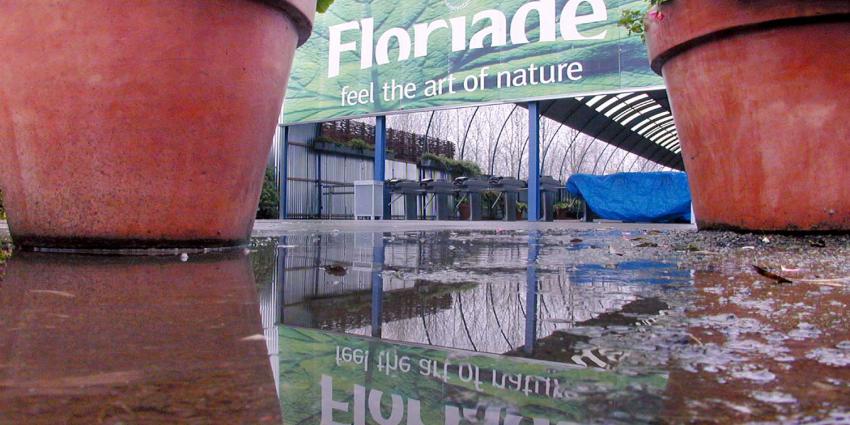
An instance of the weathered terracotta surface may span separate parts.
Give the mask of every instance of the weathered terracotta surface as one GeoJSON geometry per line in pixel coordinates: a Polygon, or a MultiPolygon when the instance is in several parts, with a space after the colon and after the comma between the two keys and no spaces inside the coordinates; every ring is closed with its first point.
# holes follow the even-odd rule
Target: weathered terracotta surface
{"type": "Polygon", "coordinates": [[[850,157],[850,66],[847,56],[850,46],[850,2],[836,1],[713,0],[709,1],[675,1],[658,8],[664,19],[648,19],[648,43],[653,67],[665,77],[694,195],[695,216],[701,229],[725,228],[772,231],[850,231],[850,173],[846,158],[850,157]]]}
{"type": "Polygon", "coordinates": [[[10,260],[0,290],[0,419],[4,423],[53,424],[184,423],[281,424],[280,409],[263,331],[252,270],[248,258],[241,253],[193,256],[184,264],[176,257],[109,257],[19,253],[10,260]]]}
{"type": "Polygon", "coordinates": [[[315,1],[185,0],[155,0],[119,4],[111,0],[68,0],[60,1],[10,1],[0,3],[0,139],[0,180],[13,237],[18,246],[145,248],[179,246],[223,246],[243,243],[250,235],[264,171],[296,45],[308,36],[315,1]]]}

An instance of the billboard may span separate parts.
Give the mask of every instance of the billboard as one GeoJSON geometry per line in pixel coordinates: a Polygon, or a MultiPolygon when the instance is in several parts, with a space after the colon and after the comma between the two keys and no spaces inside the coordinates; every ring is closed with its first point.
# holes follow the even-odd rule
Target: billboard
{"type": "Polygon", "coordinates": [[[529,101],[663,86],[662,80],[650,70],[645,47],[638,36],[629,36],[625,30],[617,26],[622,10],[644,7],[643,0],[365,0],[359,1],[337,0],[325,14],[317,15],[312,38],[297,51],[284,105],[284,123],[291,124],[376,115],[399,111],[411,111],[485,104],[529,101]]]}
{"type": "Polygon", "coordinates": [[[559,424],[588,423],[616,412],[626,412],[622,422],[633,423],[640,418],[653,417],[661,412],[668,379],[666,373],[620,374],[614,371],[543,361],[403,343],[288,326],[280,326],[280,395],[284,424],[364,424],[369,423],[427,425],[468,423],[507,424],[559,424]],[[484,421],[470,420],[484,414],[484,421]]]}

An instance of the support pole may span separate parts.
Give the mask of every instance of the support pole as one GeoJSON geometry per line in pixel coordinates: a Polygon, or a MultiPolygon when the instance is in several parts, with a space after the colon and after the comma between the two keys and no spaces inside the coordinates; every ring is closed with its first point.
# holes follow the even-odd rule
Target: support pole
{"type": "Polygon", "coordinates": [[[317,199],[317,211],[316,218],[321,220],[323,208],[323,194],[322,171],[322,155],[321,151],[315,151],[316,165],[316,177],[317,199]]]}
{"type": "Polygon", "coordinates": [[[538,231],[530,231],[528,237],[528,245],[527,266],[526,275],[527,279],[526,298],[526,305],[525,309],[526,313],[524,342],[523,351],[527,354],[533,354],[535,344],[537,340],[537,318],[538,296],[537,261],[539,256],[540,246],[540,235],[538,231]]]}
{"type": "Polygon", "coordinates": [[[541,194],[540,179],[540,146],[539,134],[540,126],[539,102],[528,102],[529,124],[529,132],[528,169],[529,173],[528,182],[528,222],[535,222],[540,220],[540,198],[541,194]]]}
{"type": "MultiPolygon", "coordinates": [[[[286,284],[286,260],[288,248],[278,246],[276,249],[274,285],[276,292],[275,296],[278,301],[277,306],[277,313],[278,319],[275,323],[275,325],[283,325],[285,308],[284,308],[286,301],[284,288],[286,284]]],[[[288,245],[288,240],[287,236],[282,236],[282,243],[284,246],[288,245]]]]}
{"type": "Polygon", "coordinates": [[[385,169],[386,147],[386,136],[387,132],[386,125],[386,116],[376,116],[375,135],[374,180],[382,182],[385,180],[385,169]]]}
{"type": "Polygon", "coordinates": [[[385,255],[383,234],[374,234],[373,239],[371,273],[371,336],[378,338],[382,337],[383,305],[383,279],[382,275],[385,259],[385,255]]]}
{"type": "Polygon", "coordinates": [[[278,146],[279,151],[278,152],[278,183],[279,205],[279,210],[278,219],[287,219],[287,195],[288,173],[288,162],[289,126],[282,126],[282,139],[278,146]]]}
{"type": "Polygon", "coordinates": [[[381,220],[388,220],[392,218],[391,209],[388,205],[392,198],[387,188],[383,187],[386,179],[385,171],[386,159],[387,136],[386,117],[382,115],[376,117],[373,171],[373,180],[380,185],[380,194],[373,194],[376,200],[381,206],[381,220]]]}

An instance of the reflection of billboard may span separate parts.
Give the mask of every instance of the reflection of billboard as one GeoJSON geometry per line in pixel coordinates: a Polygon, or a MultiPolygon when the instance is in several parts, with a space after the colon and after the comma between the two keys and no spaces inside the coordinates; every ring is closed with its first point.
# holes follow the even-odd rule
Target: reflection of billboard
{"type": "Polygon", "coordinates": [[[312,38],[297,51],[284,108],[284,122],[289,123],[321,121],[346,117],[371,115],[400,110],[421,110],[474,104],[510,102],[659,86],[663,83],[649,68],[645,49],[639,37],[628,37],[616,23],[623,9],[642,7],[642,0],[376,0],[372,1],[336,1],[328,12],[317,16],[312,38]]]}
{"type": "Polygon", "coordinates": [[[560,364],[407,344],[390,343],[380,340],[307,329],[283,326],[280,335],[280,392],[284,423],[361,424],[371,423],[420,425],[477,423],[498,424],[556,424],[604,418],[614,412],[636,418],[656,417],[660,411],[667,378],[661,374],[627,376],[604,370],[581,368],[560,364]]]}

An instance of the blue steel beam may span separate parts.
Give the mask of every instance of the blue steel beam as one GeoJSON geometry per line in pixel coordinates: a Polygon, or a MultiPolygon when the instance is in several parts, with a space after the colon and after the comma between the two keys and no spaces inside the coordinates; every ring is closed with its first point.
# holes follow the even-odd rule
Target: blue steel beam
{"type": "Polygon", "coordinates": [[[540,125],[539,102],[531,102],[528,104],[529,120],[529,128],[528,183],[528,221],[535,222],[540,220],[540,197],[541,193],[540,180],[540,136],[539,138],[540,125]]]}
{"type": "Polygon", "coordinates": [[[387,129],[386,124],[386,116],[376,116],[375,134],[374,167],[373,166],[374,174],[373,180],[383,182],[385,179],[386,140],[387,129]]]}
{"type": "Polygon", "coordinates": [[[279,151],[278,156],[279,165],[278,174],[279,213],[277,218],[281,219],[287,219],[287,205],[288,163],[289,126],[283,126],[282,129],[283,133],[282,138],[282,142],[278,146],[279,151]]]}

